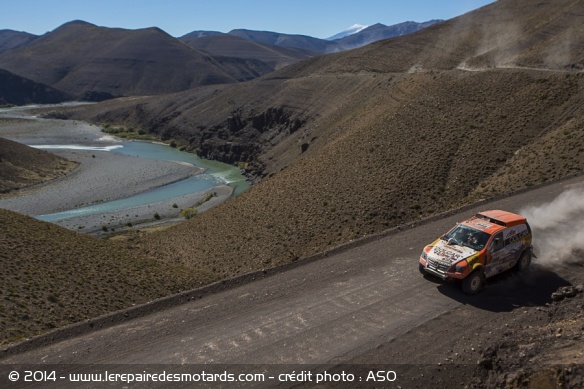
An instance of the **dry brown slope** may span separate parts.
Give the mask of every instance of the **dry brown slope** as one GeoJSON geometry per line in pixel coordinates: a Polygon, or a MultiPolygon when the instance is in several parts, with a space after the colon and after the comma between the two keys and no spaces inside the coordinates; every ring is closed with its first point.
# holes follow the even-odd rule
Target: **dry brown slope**
{"type": "Polygon", "coordinates": [[[148,253],[170,261],[177,261],[225,276],[296,260],[359,237],[460,205],[473,193],[488,196],[548,180],[584,170],[584,153],[570,147],[547,161],[552,169],[541,176],[538,165],[523,166],[522,182],[512,185],[498,174],[506,163],[512,165],[516,151],[539,147],[541,135],[556,133],[555,143],[559,149],[574,134],[554,131],[574,121],[581,123],[584,113],[578,105],[583,81],[582,76],[511,70],[495,70],[479,73],[455,71],[411,74],[390,82],[391,75],[371,78],[369,87],[354,92],[352,105],[346,104],[344,111],[318,123],[323,127],[337,130],[337,137],[319,148],[318,152],[308,153],[282,171],[222,206],[141,243],[148,253]],[[505,183],[498,188],[488,185],[495,178],[505,183]]]}
{"type": "Polygon", "coordinates": [[[213,280],[205,275],[191,270],[146,259],[111,242],[83,235],[0,208],[0,286],[0,344],[13,341],[59,327],[181,291],[190,289],[213,280]]]}
{"type": "Polygon", "coordinates": [[[0,138],[0,193],[4,193],[23,188],[51,180],[64,175],[73,170],[78,164],[42,150],[38,150],[16,142],[2,138],[0,138]]]}

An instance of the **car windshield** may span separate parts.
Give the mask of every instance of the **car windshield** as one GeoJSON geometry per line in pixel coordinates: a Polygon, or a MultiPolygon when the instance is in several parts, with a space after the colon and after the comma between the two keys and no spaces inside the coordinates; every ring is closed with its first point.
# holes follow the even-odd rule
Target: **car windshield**
{"type": "Polygon", "coordinates": [[[461,246],[465,246],[473,249],[474,250],[479,251],[483,249],[487,243],[490,237],[490,234],[484,232],[470,227],[459,224],[446,234],[443,238],[445,240],[452,244],[456,244],[461,246]]]}

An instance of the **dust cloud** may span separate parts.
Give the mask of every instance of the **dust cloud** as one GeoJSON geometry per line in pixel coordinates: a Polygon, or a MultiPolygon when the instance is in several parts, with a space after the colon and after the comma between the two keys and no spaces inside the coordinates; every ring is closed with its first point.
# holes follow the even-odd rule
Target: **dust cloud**
{"type": "Polygon", "coordinates": [[[584,264],[584,186],[566,191],[548,203],[524,208],[520,213],[526,217],[533,231],[533,238],[534,252],[537,257],[536,262],[548,268],[553,268],[558,265],[567,264],[584,264]]]}
{"type": "Polygon", "coordinates": [[[548,47],[545,53],[546,55],[544,62],[547,68],[561,68],[567,66],[572,63],[573,43],[575,39],[572,27],[561,34],[553,38],[548,47]]]}

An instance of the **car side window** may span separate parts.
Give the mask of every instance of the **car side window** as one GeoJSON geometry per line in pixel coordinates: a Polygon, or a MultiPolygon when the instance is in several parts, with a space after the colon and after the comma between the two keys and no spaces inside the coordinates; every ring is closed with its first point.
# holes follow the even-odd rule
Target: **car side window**
{"type": "Polygon", "coordinates": [[[501,232],[494,236],[492,243],[491,241],[491,251],[494,252],[495,252],[503,248],[504,246],[504,244],[503,233],[501,232]]]}

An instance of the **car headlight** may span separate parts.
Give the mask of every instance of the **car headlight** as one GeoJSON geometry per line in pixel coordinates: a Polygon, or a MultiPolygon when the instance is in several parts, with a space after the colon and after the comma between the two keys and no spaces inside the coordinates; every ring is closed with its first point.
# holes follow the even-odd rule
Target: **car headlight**
{"type": "Polygon", "coordinates": [[[461,261],[453,266],[451,269],[453,272],[458,273],[464,273],[467,266],[468,265],[466,261],[461,261]]]}
{"type": "Polygon", "coordinates": [[[428,257],[425,251],[423,251],[421,256],[424,260],[428,260],[428,257]]]}

